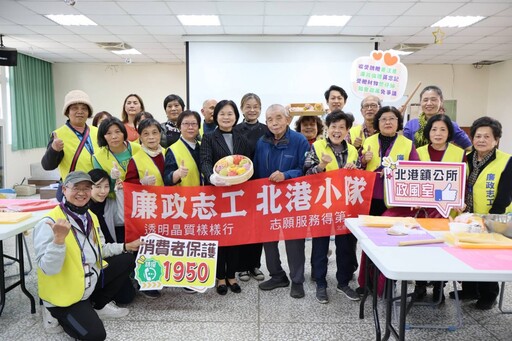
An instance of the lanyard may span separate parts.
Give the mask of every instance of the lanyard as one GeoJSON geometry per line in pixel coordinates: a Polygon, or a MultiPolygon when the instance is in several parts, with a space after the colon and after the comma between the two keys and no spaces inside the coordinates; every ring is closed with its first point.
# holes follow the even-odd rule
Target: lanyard
{"type": "Polygon", "coordinates": [[[91,155],[94,155],[94,149],[89,132],[89,128],[86,124],[85,129],[83,134],[78,131],[72,127],[68,120],[66,123],[71,130],[72,130],[75,134],[81,143],[83,139],[86,136],[85,147],[91,155]]]}

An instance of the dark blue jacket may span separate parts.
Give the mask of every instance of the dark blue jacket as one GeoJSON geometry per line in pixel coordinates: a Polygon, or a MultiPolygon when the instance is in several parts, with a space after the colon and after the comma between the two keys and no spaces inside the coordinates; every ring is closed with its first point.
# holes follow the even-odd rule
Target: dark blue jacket
{"type": "Polygon", "coordinates": [[[270,132],[268,132],[258,140],[256,147],[254,159],[255,174],[255,178],[268,178],[274,172],[278,170],[284,173],[286,179],[295,178],[304,175],[303,170],[306,152],[310,149],[309,143],[303,135],[288,128],[285,134],[278,142],[274,144],[274,135],[270,132]]]}

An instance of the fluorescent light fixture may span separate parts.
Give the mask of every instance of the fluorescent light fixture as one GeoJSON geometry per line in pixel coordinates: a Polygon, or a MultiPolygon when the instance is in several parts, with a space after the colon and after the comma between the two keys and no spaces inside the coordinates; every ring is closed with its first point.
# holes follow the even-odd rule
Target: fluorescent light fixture
{"type": "Polygon", "coordinates": [[[404,51],[392,49],[388,50],[392,52],[396,55],[402,55],[404,56],[409,55],[415,52],[409,51],[404,51]]]}
{"type": "Polygon", "coordinates": [[[183,26],[221,26],[220,21],[218,16],[216,15],[179,15],[177,16],[183,26]]]}
{"type": "Polygon", "coordinates": [[[55,22],[60,25],[67,26],[97,26],[97,24],[87,17],[83,15],[55,15],[51,14],[49,15],[45,15],[47,18],[55,22]]]}
{"type": "Polygon", "coordinates": [[[343,16],[333,15],[312,15],[309,19],[307,25],[308,26],[315,26],[340,27],[345,26],[345,25],[351,18],[351,16],[341,15],[343,16]]]}
{"type": "Polygon", "coordinates": [[[113,52],[114,54],[121,55],[140,55],[141,53],[137,50],[133,48],[129,49],[114,51],[110,51],[113,52]]]}
{"type": "Polygon", "coordinates": [[[447,16],[430,26],[433,27],[466,27],[471,25],[482,20],[486,18],[482,16],[447,16]]]}

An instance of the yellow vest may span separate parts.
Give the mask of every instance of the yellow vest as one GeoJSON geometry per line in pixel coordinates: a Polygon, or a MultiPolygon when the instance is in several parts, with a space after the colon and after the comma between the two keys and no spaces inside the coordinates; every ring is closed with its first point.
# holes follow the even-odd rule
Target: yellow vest
{"type": "MultiPolygon", "coordinates": [[[[327,146],[327,141],[322,139],[314,142],[313,144],[317,157],[321,160],[322,153],[329,155],[333,159],[326,167],[326,171],[330,171],[339,169],[338,165],[337,160],[331,148],[327,146]]],[[[355,164],[358,158],[358,153],[356,149],[351,145],[347,143],[348,150],[347,163],[353,163],[355,164]]]]}
{"type": "MultiPolygon", "coordinates": [[[[80,142],[74,131],[71,130],[68,125],[64,125],[56,130],[55,131],[59,139],[63,140],[64,144],[64,156],[58,167],[61,178],[63,181],[70,171],[71,164],[80,142]]],[[[84,145],[76,164],[75,171],[81,171],[88,172],[93,169],[92,156],[84,145]]],[[[93,147],[94,151],[98,150],[97,139],[97,128],[93,126],[89,126],[89,134],[93,147]]]]}
{"type": "Polygon", "coordinates": [[[183,160],[186,168],[188,168],[188,173],[186,177],[180,179],[182,181],[176,184],[178,186],[201,186],[201,180],[199,170],[195,160],[191,154],[185,143],[181,138],[169,147],[174,156],[176,160],[178,168],[183,160]]]}
{"type": "MultiPolygon", "coordinates": [[[[65,238],[66,251],[64,262],[61,271],[57,274],[51,275],[47,275],[39,268],[37,269],[38,281],[38,292],[40,298],[58,307],[67,307],[75,303],[80,301],[83,297],[85,289],[85,283],[84,268],[82,263],[81,252],[77,242],[71,230],[65,238]]],[[[93,229],[94,237],[99,246],[101,254],[101,245],[99,235],[100,226],[95,214],[90,211],[89,212],[93,220],[93,229]]],[[[68,220],[60,206],[56,206],[47,216],[54,220],[61,219],[68,220]]],[[[105,261],[102,265],[106,265],[105,261]]]]}
{"type": "MultiPolygon", "coordinates": [[[[155,186],[164,186],[163,178],[159,168],[155,164],[149,155],[145,151],[141,149],[138,153],[133,154],[132,158],[138,171],[139,179],[142,179],[145,175],[146,170],[148,170],[148,175],[152,175],[155,176],[156,180],[155,186]]],[[[166,149],[162,149],[162,153],[165,159],[166,149]]]]}
{"type": "MultiPolygon", "coordinates": [[[[465,153],[463,149],[450,143],[449,143],[443,155],[441,162],[463,162],[465,153]]],[[[428,145],[427,145],[417,148],[417,152],[421,161],[431,161],[430,156],[428,150],[428,145]]]]}
{"type": "MultiPolygon", "coordinates": [[[[387,156],[391,157],[393,161],[404,160],[408,160],[410,154],[413,146],[412,141],[402,135],[398,135],[394,143],[391,148],[390,152],[387,156]]],[[[380,155],[380,144],[378,138],[379,134],[374,134],[366,139],[363,148],[363,154],[367,151],[369,146],[370,146],[373,153],[373,157],[371,161],[367,163],[366,168],[367,171],[373,171],[380,167],[382,161],[380,155]]]]}
{"type": "MultiPolygon", "coordinates": [[[[119,163],[117,159],[108,148],[108,146],[104,146],[99,148],[95,153],[93,157],[100,165],[102,169],[106,171],[109,175],[113,167],[113,163],[117,164],[118,169],[121,175],[120,179],[124,181],[126,174],[127,163],[124,167],[119,163]]],[[[141,149],[140,144],[132,142],[128,142],[128,148],[132,156],[136,153],[141,149]]]]}
{"type": "MultiPolygon", "coordinates": [[[[473,197],[473,212],[480,214],[487,214],[491,208],[495,198],[500,178],[502,173],[510,159],[511,155],[496,149],[496,158],[485,167],[480,173],[473,187],[472,193],[473,197]]],[[[512,212],[512,202],[506,209],[505,213],[512,212]]]]}

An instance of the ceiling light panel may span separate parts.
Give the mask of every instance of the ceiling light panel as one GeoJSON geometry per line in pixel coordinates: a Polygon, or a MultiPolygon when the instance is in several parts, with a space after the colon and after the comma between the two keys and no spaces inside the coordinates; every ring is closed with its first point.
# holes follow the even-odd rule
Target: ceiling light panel
{"type": "Polygon", "coordinates": [[[220,21],[218,16],[216,15],[179,15],[177,16],[182,25],[187,26],[220,26],[220,21]]]}
{"type": "Polygon", "coordinates": [[[83,15],[60,15],[50,14],[44,16],[60,25],[65,26],[97,26],[97,24],[87,17],[83,15]]]}
{"type": "Polygon", "coordinates": [[[343,27],[351,18],[351,16],[341,15],[343,16],[331,15],[314,15],[309,17],[309,19],[307,23],[307,26],[320,26],[339,27],[343,27]]]}
{"type": "Polygon", "coordinates": [[[460,28],[469,26],[484,19],[486,17],[480,16],[447,16],[430,26],[433,27],[458,27],[460,28]]]}

